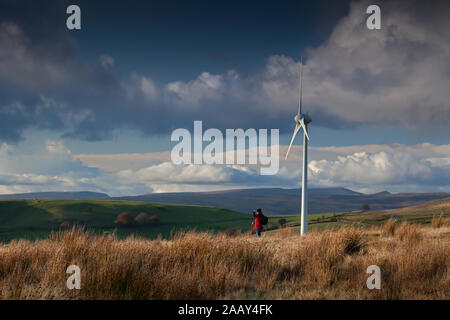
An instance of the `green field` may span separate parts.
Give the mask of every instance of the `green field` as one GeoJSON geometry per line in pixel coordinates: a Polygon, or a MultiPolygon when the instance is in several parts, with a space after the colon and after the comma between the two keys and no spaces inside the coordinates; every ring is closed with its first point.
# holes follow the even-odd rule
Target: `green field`
{"type": "MultiPolygon", "coordinates": [[[[20,238],[28,239],[45,238],[53,231],[59,231],[61,223],[66,222],[71,226],[76,225],[85,227],[98,233],[109,232],[115,232],[121,238],[131,235],[154,238],[161,234],[163,238],[168,238],[172,232],[190,230],[220,232],[234,226],[245,232],[251,230],[251,223],[253,219],[251,215],[239,213],[229,210],[212,207],[188,205],[177,205],[141,202],[112,200],[57,200],[33,199],[31,200],[0,200],[0,241],[8,241],[20,238]],[[119,227],[114,222],[117,216],[123,212],[128,212],[135,217],[142,212],[152,215],[156,215],[161,219],[159,224],[136,224],[126,227],[119,227]]],[[[278,220],[284,217],[289,225],[294,225],[300,221],[300,215],[269,215],[269,223],[266,229],[278,228],[278,220]]],[[[334,214],[315,214],[309,216],[309,220],[314,222],[317,217],[329,217],[334,214]]]]}
{"type": "Polygon", "coordinates": [[[179,205],[124,201],[98,200],[1,200],[0,204],[0,241],[7,241],[18,238],[33,239],[46,237],[53,231],[59,230],[61,223],[65,221],[72,225],[82,225],[98,233],[115,231],[119,237],[125,237],[132,234],[145,237],[154,238],[160,234],[164,237],[169,237],[171,232],[186,230],[191,230],[220,232],[230,227],[237,227],[244,231],[250,230],[252,219],[250,215],[238,213],[225,209],[210,207],[179,205]],[[141,225],[137,224],[127,227],[118,227],[114,222],[117,216],[123,212],[128,212],[134,216],[142,212],[152,215],[157,215],[160,219],[160,224],[147,224],[141,225]]]}

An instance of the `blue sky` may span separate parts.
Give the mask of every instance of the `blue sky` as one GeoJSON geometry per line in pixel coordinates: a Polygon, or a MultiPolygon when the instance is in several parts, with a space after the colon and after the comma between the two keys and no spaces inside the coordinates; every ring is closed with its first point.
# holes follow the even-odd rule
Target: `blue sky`
{"type": "MultiPolygon", "coordinates": [[[[86,189],[116,194],[133,194],[164,191],[203,190],[264,186],[294,187],[298,185],[298,177],[279,176],[260,180],[241,168],[204,168],[194,180],[186,173],[196,169],[172,167],[167,154],[174,145],[169,136],[175,128],[192,128],[194,120],[203,120],[205,127],[228,128],[280,128],[280,145],[289,144],[297,102],[297,72],[300,56],[304,56],[304,108],[314,119],[310,127],[312,152],[311,183],[317,186],[344,186],[363,191],[450,191],[443,178],[450,176],[449,130],[450,112],[448,85],[450,74],[449,4],[444,1],[402,1],[378,2],[382,13],[382,30],[368,30],[365,26],[367,1],[165,1],[160,3],[137,1],[5,1],[0,4],[0,152],[0,193],[86,189]],[[67,31],[65,8],[70,4],[79,4],[82,14],[82,30],[67,31]],[[372,166],[378,175],[366,179],[354,178],[372,166]],[[164,179],[162,172],[176,172],[187,179],[164,179]],[[399,167],[408,168],[400,177],[392,173],[399,167]],[[223,181],[213,178],[224,169],[223,181]],[[37,163],[31,165],[28,159],[34,156],[37,163]]],[[[294,163],[281,163],[281,169],[294,170],[294,163]]]]}
{"type": "Polygon", "coordinates": [[[323,41],[332,29],[333,25],[348,9],[348,4],[343,1],[335,1],[329,9],[330,2],[320,1],[316,2],[238,1],[195,1],[191,2],[179,1],[150,2],[134,1],[127,2],[126,11],[122,2],[88,1],[78,2],[85,12],[84,29],[74,35],[79,42],[80,55],[95,62],[98,56],[107,52],[114,56],[120,72],[127,76],[131,70],[138,70],[162,81],[189,80],[198,76],[199,72],[222,73],[232,68],[242,72],[249,72],[259,69],[268,57],[274,54],[283,54],[291,56],[298,56],[305,46],[314,46],[323,41]]]}

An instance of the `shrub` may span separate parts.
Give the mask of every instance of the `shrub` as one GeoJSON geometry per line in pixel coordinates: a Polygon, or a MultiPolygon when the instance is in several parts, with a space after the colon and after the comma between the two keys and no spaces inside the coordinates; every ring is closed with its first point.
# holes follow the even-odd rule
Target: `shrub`
{"type": "Polygon", "coordinates": [[[282,218],[278,220],[278,225],[279,223],[280,227],[283,227],[286,223],[287,222],[285,218],[282,218]]]}
{"type": "Polygon", "coordinates": [[[70,223],[68,221],[64,221],[60,224],[60,228],[65,229],[65,228],[69,228],[70,227],[70,223]]]}
{"type": "Polygon", "coordinates": [[[140,224],[145,224],[150,222],[150,219],[147,213],[143,212],[141,212],[135,217],[135,221],[140,224]]]}
{"type": "Polygon", "coordinates": [[[365,204],[362,206],[362,210],[365,211],[369,211],[370,209],[370,208],[369,204],[365,204]]]}
{"type": "Polygon", "coordinates": [[[241,229],[237,227],[231,227],[227,229],[222,233],[225,235],[229,237],[235,237],[241,234],[241,229]]]}
{"type": "Polygon", "coordinates": [[[133,219],[132,215],[128,212],[124,212],[120,214],[116,217],[115,223],[121,226],[128,226],[133,224],[133,219]]]}
{"type": "Polygon", "coordinates": [[[364,237],[364,234],[362,230],[358,228],[350,227],[352,228],[342,228],[337,234],[337,242],[340,242],[344,253],[350,255],[359,252],[366,244],[364,237]]]}
{"type": "Polygon", "coordinates": [[[154,215],[150,217],[149,220],[151,222],[155,224],[159,224],[160,222],[160,218],[156,215],[154,215]]]}

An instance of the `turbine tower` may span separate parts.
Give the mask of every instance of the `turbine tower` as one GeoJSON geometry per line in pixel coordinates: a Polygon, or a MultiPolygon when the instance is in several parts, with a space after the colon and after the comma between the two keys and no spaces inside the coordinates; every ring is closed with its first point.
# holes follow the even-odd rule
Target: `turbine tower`
{"type": "Polygon", "coordinates": [[[308,195],[307,190],[308,156],[307,148],[308,146],[309,137],[307,129],[307,126],[312,120],[310,116],[306,114],[302,113],[302,81],[303,63],[301,57],[301,63],[299,72],[300,76],[299,93],[299,99],[298,112],[294,119],[296,124],[293,135],[290,142],[285,159],[287,159],[290,150],[294,140],[301,127],[304,133],[303,140],[303,153],[302,176],[302,185],[301,208],[301,235],[307,234],[307,224],[308,208],[307,197],[308,195]]]}

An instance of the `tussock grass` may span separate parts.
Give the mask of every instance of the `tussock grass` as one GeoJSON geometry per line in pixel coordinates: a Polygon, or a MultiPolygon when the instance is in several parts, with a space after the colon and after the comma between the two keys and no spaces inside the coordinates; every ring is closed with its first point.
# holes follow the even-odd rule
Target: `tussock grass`
{"type": "Polygon", "coordinates": [[[448,244],[449,228],[443,227],[437,229],[401,224],[390,237],[383,237],[385,226],[367,231],[354,227],[310,233],[303,237],[285,230],[258,238],[249,234],[217,235],[206,233],[185,232],[176,234],[169,240],[158,239],[150,240],[131,237],[119,241],[114,234],[94,235],[78,227],[53,234],[49,239],[32,242],[21,240],[0,245],[0,298],[7,299],[247,299],[450,299],[450,248],[448,244]],[[381,290],[370,290],[366,289],[367,267],[374,264],[381,268],[382,276],[381,290]],[[66,289],[67,267],[74,264],[81,268],[81,290],[70,290],[66,289]]]}
{"type": "Polygon", "coordinates": [[[395,232],[396,226],[397,228],[397,223],[395,219],[390,218],[390,219],[386,221],[383,225],[382,230],[382,235],[385,236],[393,236],[395,232]]]}
{"type": "Polygon", "coordinates": [[[441,213],[441,214],[437,216],[438,215],[433,216],[431,224],[433,228],[448,227],[450,226],[450,218],[445,218],[443,213],[441,213]]]}
{"type": "Polygon", "coordinates": [[[410,224],[403,222],[398,228],[396,231],[397,238],[401,241],[405,241],[410,244],[413,244],[420,241],[422,238],[422,231],[421,233],[420,228],[418,225],[410,224]]]}

